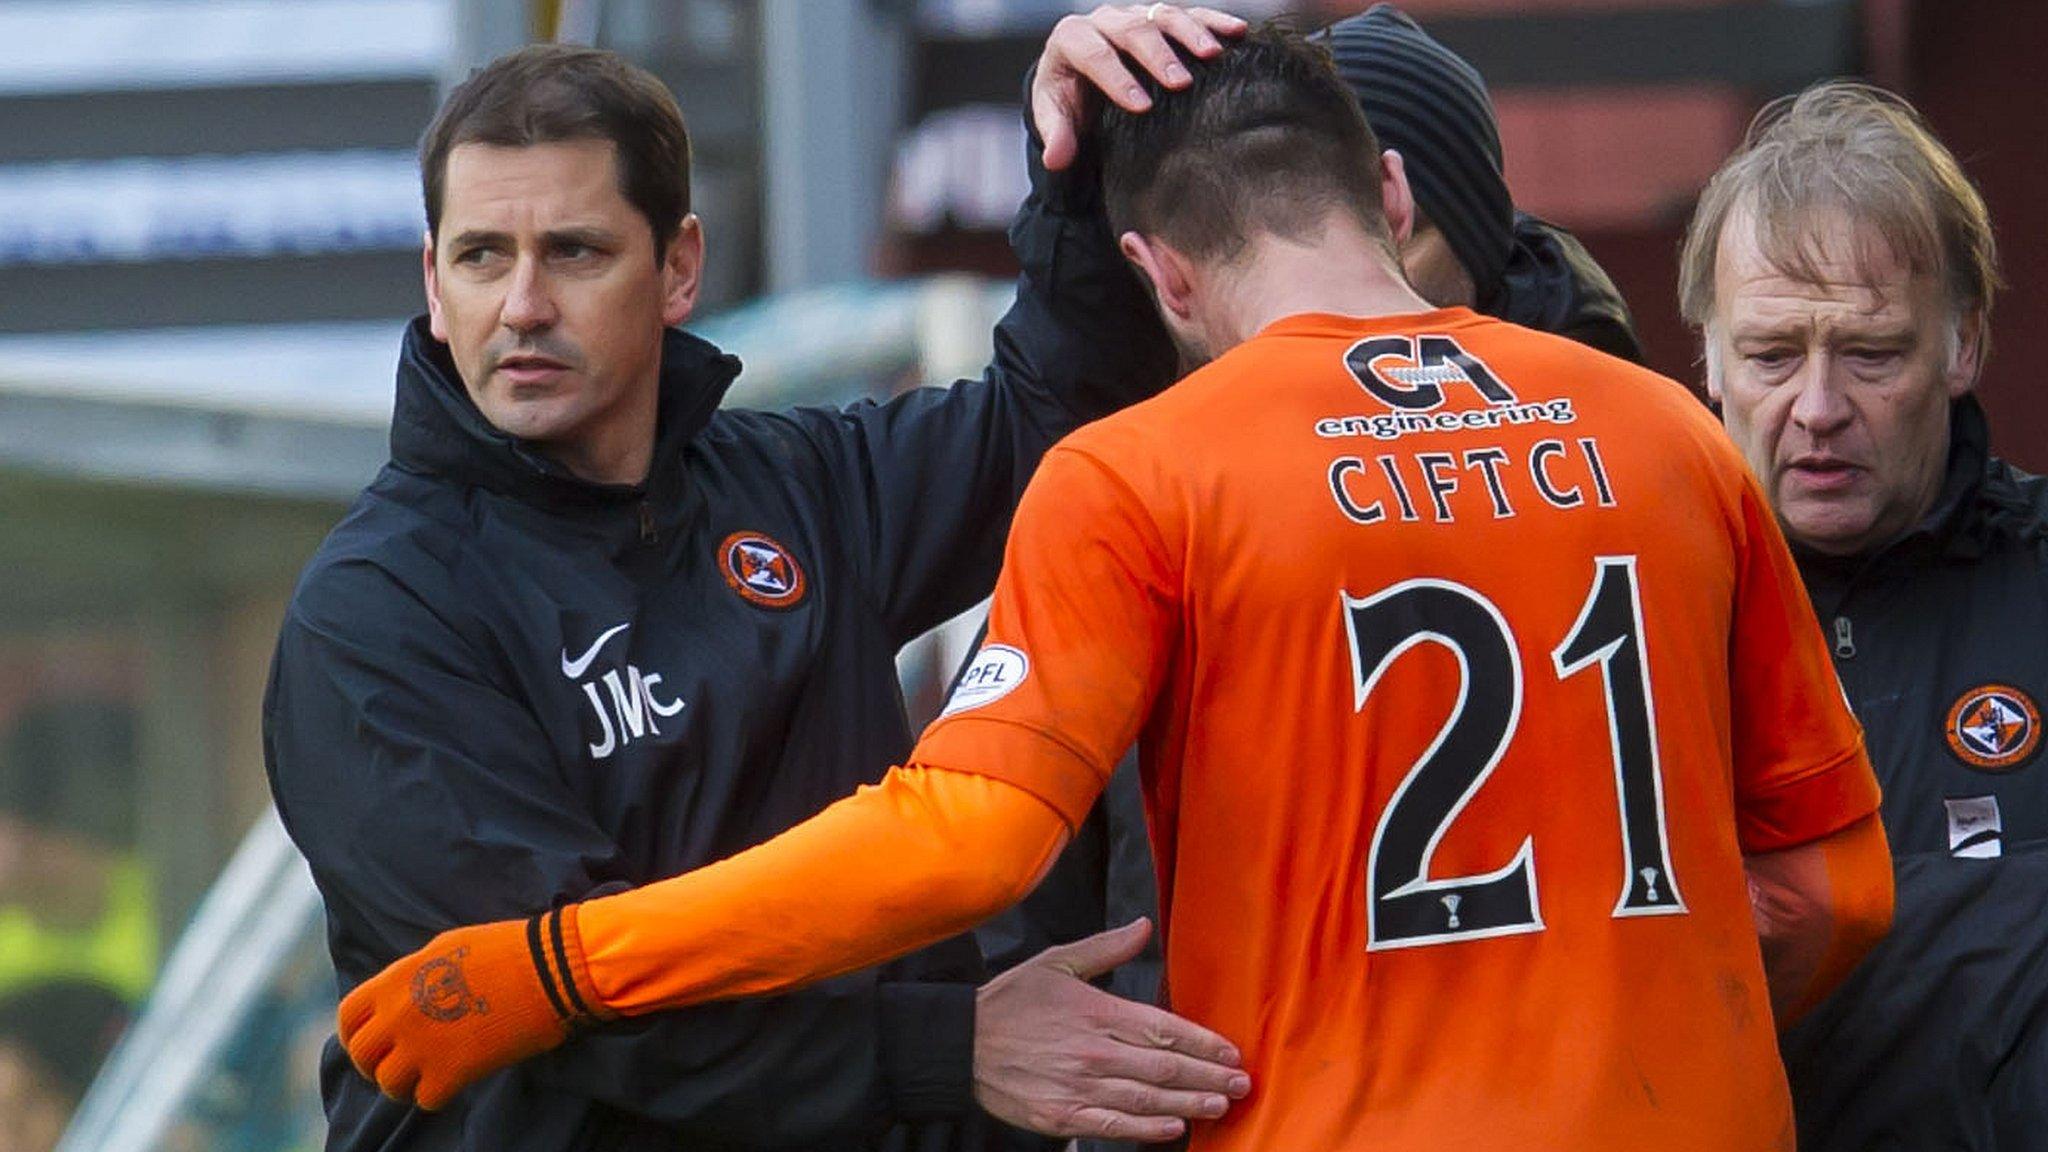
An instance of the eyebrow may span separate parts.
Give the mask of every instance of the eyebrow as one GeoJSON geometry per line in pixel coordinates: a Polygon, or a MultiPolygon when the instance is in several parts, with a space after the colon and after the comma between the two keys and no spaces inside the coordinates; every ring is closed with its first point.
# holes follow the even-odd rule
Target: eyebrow
{"type": "Polygon", "coordinates": [[[1824,323],[1817,323],[1814,317],[1804,314],[1773,314],[1744,316],[1731,319],[1726,329],[1729,338],[1736,340],[1780,337],[1790,335],[1803,336],[1819,327],[1835,335],[1864,339],[1892,339],[1909,340],[1915,336],[1918,327],[1908,315],[1861,314],[1829,316],[1824,323]]]}
{"type": "MultiPolygon", "coordinates": [[[[577,226],[550,230],[542,234],[543,244],[556,244],[567,242],[598,246],[615,243],[618,238],[613,231],[599,226],[577,226]]],[[[449,249],[505,243],[511,241],[511,234],[503,231],[479,229],[468,229],[453,235],[445,242],[449,249]]]]}
{"type": "Polygon", "coordinates": [[[1810,325],[1802,321],[1752,321],[1731,323],[1727,329],[1727,336],[1733,343],[1777,341],[1790,337],[1803,337],[1810,329],[1810,325]]]}
{"type": "Polygon", "coordinates": [[[579,243],[592,246],[602,246],[617,243],[617,234],[611,230],[600,226],[574,226],[565,228],[550,230],[543,234],[543,241],[549,244],[567,242],[579,243]]]}

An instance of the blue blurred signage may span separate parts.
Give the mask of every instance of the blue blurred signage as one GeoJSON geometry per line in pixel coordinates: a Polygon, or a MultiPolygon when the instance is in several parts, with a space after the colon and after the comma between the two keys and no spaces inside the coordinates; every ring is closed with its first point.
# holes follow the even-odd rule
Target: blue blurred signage
{"type": "Polygon", "coordinates": [[[400,249],[418,246],[425,224],[414,157],[392,150],[218,157],[139,158],[0,167],[0,265],[90,263],[400,249]]]}

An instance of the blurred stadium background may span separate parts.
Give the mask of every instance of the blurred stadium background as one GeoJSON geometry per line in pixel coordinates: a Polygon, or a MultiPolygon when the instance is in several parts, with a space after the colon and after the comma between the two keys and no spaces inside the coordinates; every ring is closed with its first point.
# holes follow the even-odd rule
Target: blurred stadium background
{"type": "MultiPolygon", "coordinates": [[[[313,1149],[321,1138],[313,1063],[334,999],[309,883],[268,813],[257,719],[274,629],[299,565],[382,459],[399,325],[420,307],[418,187],[411,150],[443,87],[481,61],[533,39],[563,38],[619,49],[657,71],[677,92],[696,142],[695,196],[712,245],[706,305],[694,327],[748,362],[733,404],[845,401],[978,371],[1010,269],[1001,231],[1023,189],[1018,82],[1053,21],[1078,5],[1043,0],[0,0],[0,669],[0,1152],[46,1152],[78,1108],[64,1149],[313,1149]]],[[[1577,231],[1627,293],[1654,367],[1690,382],[1697,374],[1673,294],[1678,236],[1697,190],[1763,100],[1827,75],[1860,74],[1911,96],[1987,192],[2009,275],[1985,391],[2004,454],[2035,470],[2048,466],[2048,402],[2031,376],[2048,358],[2048,125],[2039,74],[2048,8],[2033,0],[1410,0],[1403,6],[1490,78],[1518,204],[1577,231]]],[[[941,637],[905,654],[904,682],[926,716],[958,646],[941,637]]],[[[1220,7],[1319,24],[1365,7],[1364,2],[1249,0],[1220,7]]]]}

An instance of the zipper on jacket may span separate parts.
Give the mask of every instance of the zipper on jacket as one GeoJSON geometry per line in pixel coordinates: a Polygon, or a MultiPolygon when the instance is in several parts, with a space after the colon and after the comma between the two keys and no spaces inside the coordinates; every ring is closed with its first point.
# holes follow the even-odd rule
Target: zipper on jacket
{"type": "Polygon", "coordinates": [[[657,536],[654,516],[650,503],[644,500],[638,504],[638,512],[640,539],[643,544],[654,544],[657,536]]]}
{"type": "Polygon", "coordinates": [[[1851,622],[1847,616],[1836,616],[1833,622],[1835,642],[1833,652],[1838,659],[1853,659],[1857,653],[1853,638],[1851,622]]]}

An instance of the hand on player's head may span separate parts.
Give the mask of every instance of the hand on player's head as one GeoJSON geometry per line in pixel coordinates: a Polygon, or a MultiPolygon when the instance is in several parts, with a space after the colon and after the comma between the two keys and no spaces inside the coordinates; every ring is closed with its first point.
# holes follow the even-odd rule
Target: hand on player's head
{"type": "Polygon", "coordinates": [[[1049,170],[1064,170],[1077,155],[1081,133],[1092,118],[1092,103],[1098,93],[1104,94],[1130,112],[1145,112],[1151,101],[1125,60],[1133,61],[1166,87],[1179,89],[1191,81],[1174,44],[1199,58],[1208,59],[1223,51],[1219,36],[1239,36],[1249,27],[1243,19],[1213,9],[1156,3],[1148,5],[1103,5],[1086,15],[1067,16],[1054,27],[1038,62],[1030,96],[1032,119],[1044,144],[1044,163],[1049,170]]]}

